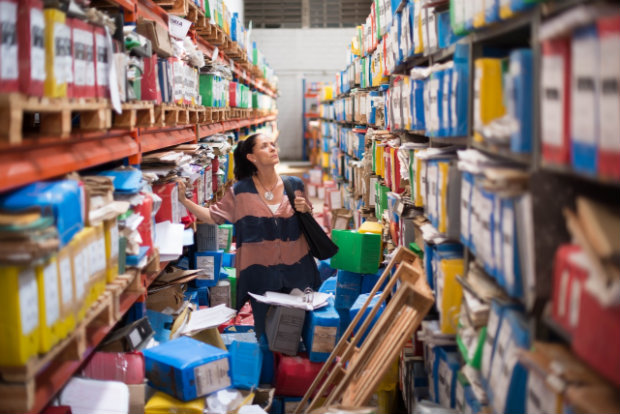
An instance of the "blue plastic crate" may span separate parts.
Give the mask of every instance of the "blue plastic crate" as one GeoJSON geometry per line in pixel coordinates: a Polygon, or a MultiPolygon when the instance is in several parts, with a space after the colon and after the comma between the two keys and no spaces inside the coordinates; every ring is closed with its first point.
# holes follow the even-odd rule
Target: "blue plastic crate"
{"type": "MultiPolygon", "coordinates": [[[[384,272],[385,268],[381,268],[374,274],[362,274],[362,281],[360,294],[370,293],[384,272]]],[[[382,290],[387,284],[389,282],[389,278],[386,277],[381,288],[378,290],[382,290]]]]}
{"type": "Polygon", "coordinates": [[[325,362],[333,350],[337,342],[337,335],[340,322],[340,317],[334,306],[334,300],[330,298],[327,306],[320,308],[308,313],[308,317],[306,317],[303,332],[303,340],[307,350],[309,358],[311,362],[325,362]]]}
{"type": "MultiPolygon", "coordinates": [[[[372,311],[378,304],[381,292],[378,292],[372,299],[364,314],[352,332],[356,334],[372,311]]],[[[351,322],[355,318],[368,298],[369,298],[369,294],[360,294],[350,310],[350,318],[351,322]]],[[[378,311],[366,331],[360,339],[357,346],[360,347],[364,341],[367,335],[379,318],[385,308],[385,303],[382,302],[378,311]]]]}
{"type": "Polygon", "coordinates": [[[63,180],[52,182],[37,182],[23,187],[0,198],[0,209],[11,211],[19,211],[35,207],[46,208],[50,209],[54,217],[54,222],[57,229],[61,247],[67,245],[76,233],[84,228],[83,205],[83,189],[79,182],[74,180],[63,180]]]}
{"type": "Polygon", "coordinates": [[[211,393],[231,386],[229,353],[223,350],[191,338],[183,336],[155,347],[144,350],[146,376],[153,387],[165,392],[183,401],[189,401],[211,393]]]}
{"type": "Polygon", "coordinates": [[[274,354],[269,348],[268,342],[265,335],[262,335],[259,341],[259,344],[262,355],[262,366],[260,378],[260,384],[273,384],[275,379],[275,359],[274,354]]]}
{"type": "Polygon", "coordinates": [[[263,355],[254,333],[241,333],[237,334],[231,334],[221,335],[229,337],[223,341],[231,340],[226,346],[230,354],[232,383],[234,388],[246,389],[250,389],[258,387],[261,373],[263,355]]]}
{"type": "Polygon", "coordinates": [[[329,278],[325,280],[324,280],[319,289],[319,292],[324,293],[330,293],[334,295],[335,296],[336,295],[337,281],[337,276],[333,276],[329,278]]]}
{"type": "Polygon", "coordinates": [[[338,309],[350,309],[353,304],[361,292],[362,278],[362,274],[343,270],[339,270],[337,277],[336,292],[335,307],[338,309]]]}
{"type": "Polygon", "coordinates": [[[196,280],[197,286],[205,286],[209,287],[216,286],[220,278],[220,274],[222,263],[223,250],[218,251],[198,252],[194,253],[194,269],[204,269],[204,272],[201,272],[196,280]]]}
{"type": "Polygon", "coordinates": [[[321,280],[322,281],[324,281],[330,277],[336,275],[337,271],[337,269],[332,268],[331,265],[331,259],[324,259],[326,260],[322,260],[318,261],[318,268],[321,280]]]}

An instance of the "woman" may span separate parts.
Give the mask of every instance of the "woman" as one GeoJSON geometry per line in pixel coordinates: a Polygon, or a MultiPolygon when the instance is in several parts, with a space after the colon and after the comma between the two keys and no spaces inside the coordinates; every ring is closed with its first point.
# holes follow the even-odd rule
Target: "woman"
{"type": "MultiPolygon", "coordinates": [[[[219,202],[207,208],[199,206],[186,198],[184,184],[179,183],[179,198],[182,204],[200,220],[212,224],[221,224],[227,221],[234,224],[236,237],[237,303],[238,309],[250,298],[254,316],[256,335],[259,339],[265,330],[265,318],[268,306],[260,303],[249,297],[248,292],[262,294],[267,291],[288,292],[294,288],[304,289],[310,287],[315,290],[320,286],[320,279],[315,260],[311,254],[306,240],[301,232],[300,225],[284,189],[282,178],[277,173],[275,167],[279,161],[277,147],[270,138],[262,134],[254,134],[238,143],[234,153],[234,173],[236,181],[219,202]]],[[[305,196],[303,183],[298,177],[289,177],[295,193],[294,206],[298,212],[309,212],[313,208],[305,196]]]]}

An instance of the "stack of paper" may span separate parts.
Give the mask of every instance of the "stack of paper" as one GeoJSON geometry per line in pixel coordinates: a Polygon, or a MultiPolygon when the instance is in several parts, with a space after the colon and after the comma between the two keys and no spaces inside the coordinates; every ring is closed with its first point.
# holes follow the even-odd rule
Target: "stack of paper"
{"type": "Polygon", "coordinates": [[[264,303],[279,306],[302,309],[309,311],[323,307],[328,305],[328,298],[333,296],[330,294],[319,292],[313,292],[309,294],[306,294],[298,289],[293,289],[290,294],[269,291],[262,295],[250,293],[250,295],[258,301],[264,303]]]}

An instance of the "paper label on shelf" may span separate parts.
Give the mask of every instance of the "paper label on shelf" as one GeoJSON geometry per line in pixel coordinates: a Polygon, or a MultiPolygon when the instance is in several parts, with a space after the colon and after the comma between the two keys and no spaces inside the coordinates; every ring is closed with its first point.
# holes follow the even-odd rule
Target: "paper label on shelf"
{"type": "Polygon", "coordinates": [[[21,334],[28,335],[38,326],[39,318],[39,305],[37,283],[34,268],[26,268],[20,272],[18,277],[19,295],[19,300],[21,323],[21,334]]]}
{"type": "MultiPolygon", "coordinates": [[[[493,218],[493,269],[501,271],[503,265],[502,260],[502,249],[503,245],[502,240],[502,217],[501,200],[499,196],[494,197],[493,218]]],[[[510,286],[514,286],[514,277],[512,283],[510,286]]]]}
{"type": "MultiPolygon", "coordinates": [[[[493,378],[492,386],[494,393],[493,401],[492,401],[495,412],[506,412],[506,402],[512,377],[513,371],[518,361],[517,348],[511,339],[506,342],[505,357],[497,364],[499,370],[493,378]]],[[[494,367],[496,361],[494,357],[494,367]]]]}
{"type": "Polygon", "coordinates": [[[466,241],[469,239],[470,231],[470,210],[469,210],[471,195],[471,185],[469,181],[463,176],[461,183],[461,202],[460,217],[461,233],[466,241]]]}
{"type": "Polygon", "coordinates": [[[71,43],[70,30],[68,26],[62,23],[55,22],[54,25],[53,35],[54,39],[53,65],[54,71],[54,78],[57,85],[63,84],[70,80],[72,81],[71,48],[71,43]]]}
{"type": "Polygon", "coordinates": [[[564,80],[566,75],[563,70],[564,66],[564,57],[557,55],[543,55],[541,72],[542,82],[541,100],[542,114],[541,118],[542,126],[542,137],[543,141],[557,147],[563,146],[564,121],[564,101],[566,94],[564,90],[564,80]]]}
{"type": "Polygon", "coordinates": [[[330,195],[331,209],[337,209],[342,208],[342,202],[340,190],[336,190],[338,191],[334,191],[330,192],[330,195]]]}
{"type": "Polygon", "coordinates": [[[229,234],[229,230],[227,229],[218,228],[218,249],[224,249],[228,246],[229,234]]]}
{"type": "Polygon", "coordinates": [[[315,326],[313,336],[312,348],[312,352],[325,353],[330,353],[333,351],[336,341],[337,327],[315,326]]]}
{"type": "Polygon", "coordinates": [[[369,184],[370,188],[369,195],[369,204],[372,208],[376,205],[376,183],[378,178],[376,177],[370,177],[369,184]]]}
{"type": "Polygon", "coordinates": [[[113,259],[118,257],[119,253],[119,236],[118,225],[117,221],[114,221],[111,226],[110,230],[111,252],[110,257],[113,259]]]}
{"type": "Polygon", "coordinates": [[[620,115],[620,34],[616,33],[615,35],[606,35],[600,39],[600,50],[601,62],[600,66],[601,84],[601,95],[599,111],[599,118],[601,138],[600,145],[601,149],[606,150],[611,150],[617,153],[620,152],[620,115]]]}
{"type": "Polygon", "coordinates": [[[105,35],[100,33],[96,33],[95,36],[96,51],[97,63],[96,78],[96,82],[98,86],[109,86],[109,66],[107,44],[105,35]]]}
{"type": "Polygon", "coordinates": [[[230,307],[230,301],[231,293],[230,284],[226,281],[220,281],[217,286],[211,287],[209,290],[209,296],[210,306],[213,307],[223,304],[228,307],[230,307]]]}
{"type": "Polygon", "coordinates": [[[514,236],[514,229],[515,225],[514,210],[510,207],[506,207],[502,209],[502,230],[501,234],[503,243],[503,261],[504,277],[508,286],[515,286],[514,261],[514,251],[516,244],[516,239],[514,236]]]}
{"type": "Polygon", "coordinates": [[[204,271],[199,274],[198,278],[202,280],[214,280],[215,275],[214,274],[215,261],[215,257],[211,256],[196,256],[196,265],[198,269],[203,269],[204,271]]]}
{"type": "Polygon", "coordinates": [[[45,22],[42,10],[33,7],[30,11],[30,28],[31,32],[30,59],[30,76],[32,81],[44,81],[46,77],[45,66],[45,55],[44,32],[45,22]]]}
{"type": "Polygon", "coordinates": [[[451,71],[446,71],[443,78],[444,82],[443,88],[442,103],[443,118],[442,121],[441,126],[445,131],[445,135],[450,135],[451,122],[450,117],[451,103],[450,99],[452,95],[450,94],[451,74],[450,76],[451,71]]]}
{"type": "Polygon", "coordinates": [[[582,283],[576,279],[571,282],[570,297],[570,303],[569,322],[571,327],[576,327],[579,321],[580,305],[580,301],[582,293],[582,283]]]}
{"type": "Polygon", "coordinates": [[[435,19],[436,14],[434,8],[427,8],[426,14],[427,18],[428,42],[428,46],[431,51],[438,47],[437,36],[437,29],[435,19]]]}
{"type": "Polygon", "coordinates": [[[483,348],[483,352],[481,364],[481,371],[484,378],[489,379],[491,368],[491,364],[493,356],[493,348],[496,335],[500,320],[499,315],[492,309],[489,315],[488,323],[487,328],[487,332],[483,348]]]}
{"type": "Polygon", "coordinates": [[[51,261],[43,268],[43,275],[45,295],[45,307],[46,323],[48,327],[52,326],[58,320],[60,311],[60,302],[58,284],[58,270],[56,261],[51,261]]]}
{"type": "Polygon", "coordinates": [[[61,286],[61,292],[62,302],[64,306],[68,306],[73,300],[73,276],[72,274],[70,256],[64,256],[59,262],[59,267],[61,286]]]}
{"type": "Polygon", "coordinates": [[[556,395],[547,385],[546,382],[542,376],[530,371],[528,377],[527,385],[526,408],[526,413],[554,413],[558,412],[558,408],[556,404],[557,400],[556,395]]]}
{"type": "Polygon", "coordinates": [[[438,369],[438,389],[437,391],[439,404],[444,407],[451,407],[451,393],[453,372],[450,368],[446,361],[440,359],[438,369]]]}
{"type": "Polygon", "coordinates": [[[132,348],[137,348],[140,344],[142,342],[142,338],[138,329],[133,329],[129,334],[129,340],[132,346],[132,348]]]}
{"type": "Polygon", "coordinates": [[[83,299],[85,293],[86,281],[88,277],[88,272],[86,266],[86,248],[82,248],[77,254],[75,254],[73,263],[74,269],[75,284],[76,294],[76,299],[79,300],[83,299]]]}
{"type": "Polygon", "coordinates": [[[451,94],[450,98],[451,114],[451,118],[450,120],[451,124],[450,126],[454,132],[451,133],[455,134],[458,127],[458,120],[459,122],[458,116],[461,115],[457,113],[457,88],[459,80],[459,75],[457,70],[452,70],[451,94]]]}
{"type": "Polygon", "coordinates": [[[194,368],[194,374],[196,386],[196,395],[202,396],[230,386],[231,384],[229,373],[229,367],[228,358],[222,358],[194,368]]]}
{"type": "Polygon", "coordinates": [[[85,44],[90,34],[90,38],[92,42],[92,33],[79,29],[73,28],[74,49],[75,57],[73,64],[75,81],[74,79],[75,86],[82,86],[86,85],[86,70],[87,60],[86,53],[88,46],[85,44]]]}
{"type": "Polygon", "coordinates": [[[483,70],[476,67],[475,69],[474,84],[474,127],[476,131],[480,131],[483,125],[482,123],[481,110],[481,99],[480,95],[481,91],[481,86],[483,78],[483,70]]]}
{"type": "Polygon", "coordinates": [[[168,22],[169,32],[172,37],[179,39],[184,39],[191,26],[192,22],[180,17],[173,14],[168,14],[168,22]]]}
{"type": "Polygon", "coordinates": [[[427,166],[428,200],[427,199],[428,213],[429,217],[433,217],[433,218],[437,216],[437,180],[438,168],[436,163],[432,163],[427,166]]]}
{"type": "Polygon", "coordinates": [[[579,59],[572,59],[572,67],[573,71],[572,80],[572,88],[571,105],[572,109],[571,120],[572,137],[576,141],[587,144],[596,144],[597,140],[596,115],[596,111],[598,107],[597,98],[597,85],[598,61],[596,53],[598,47],[596,38],[591,35],[586,38],[578,39],[573,39],[572,50],[572,56],[579,56],[579,59]]]}
{"type": "Polygon", "coordinates": [[[17,4],[8,2],[0,2],[0,28],[2,31],[2,36],[0,46],[0,79],[5,80],[14,80],[18,79],[19,72],[18,57],[18,44],[17,37],[18,35],[16,26],[17,20],[17,4]]]}

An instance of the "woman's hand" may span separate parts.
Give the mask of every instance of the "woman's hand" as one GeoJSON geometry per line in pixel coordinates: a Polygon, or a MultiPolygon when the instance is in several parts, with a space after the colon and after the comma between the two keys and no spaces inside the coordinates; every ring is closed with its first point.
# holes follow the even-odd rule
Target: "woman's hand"
{"type": "Polygon", "coordinates": [[[295,210],[301,213],[305,213],[310,212],[312,211],[312,207],[309,205],[304,197],[297,196],[294,200],[294,204],[295,210]]]}
{"type": "Polygon", "coordinates": [[[184,181],[180,179],[177,180],[178,188],[178,198],[179,202],[183,203],[187,198],[186,195],[186,186],[184,181]]]}

